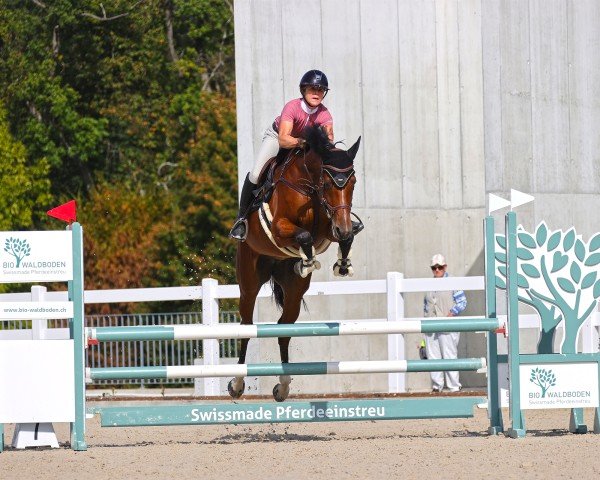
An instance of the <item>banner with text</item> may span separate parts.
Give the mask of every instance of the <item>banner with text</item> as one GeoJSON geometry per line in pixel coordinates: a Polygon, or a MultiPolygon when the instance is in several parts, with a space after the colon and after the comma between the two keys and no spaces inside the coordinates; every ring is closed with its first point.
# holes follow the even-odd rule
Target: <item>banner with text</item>
{"type": "Polygon", "coordinates": [[[52,302],[0,302],[0,319],[7,320],[21,320],[44,319],[60,319],[73,318],[74,314],[73,302],[64,302],[54,301],[52,302]]]}
{"type": "Polygon", "coordinates": [[[17,232],[0,232],[0,244],[2,248],[0,252],[0,283],[39,282],[67,281],[73,279],[72,231],[19,231],[17,232]]]}
{"type": "Polygon", "coordinates": [[[565,364],[559,363],[531,365],[520,365],[520,397],[522,409],[580,408],[599,407],[598,363],[591,362],[589,363],[581,363],[565,364]]]}

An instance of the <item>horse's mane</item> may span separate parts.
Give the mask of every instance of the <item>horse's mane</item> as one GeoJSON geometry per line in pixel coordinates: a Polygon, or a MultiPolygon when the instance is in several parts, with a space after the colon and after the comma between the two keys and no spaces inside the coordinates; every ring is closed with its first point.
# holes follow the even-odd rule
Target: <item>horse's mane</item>
{"type": "Polygon", "coordinates": [[[319,156],[325,160],[327,157],[331,156],[332,151],[335,147],[330,141],[325,131],[319,126],[312,126],[306,128],[303,135],[312,150],[316,152],[319,156]]]}
{"type": "Polygon", "coordinates": [[[320,156],[324,165],[331,165],[338,168],[344,168],[352,164],[353,162],[346,153],[346,151],[338,149],[329,139],[325,131],[319,126],[313,126],[305,128],[303,135],[312,150],[320,156]]]}

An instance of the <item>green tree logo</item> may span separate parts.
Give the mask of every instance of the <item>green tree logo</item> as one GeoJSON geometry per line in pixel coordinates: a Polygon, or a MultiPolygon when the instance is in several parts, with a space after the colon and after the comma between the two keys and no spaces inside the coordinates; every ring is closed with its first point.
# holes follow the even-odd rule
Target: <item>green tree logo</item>
{"type": "Polygon", "coordinates": [[[541,397],[544,399],[549,388],[556,385],[556,377],[552,370],[540,369],[541,368],[536,368],[531,371],[530,382],[540,387],[541,391],[541,397]]]}
{"type": "MultiPolygon", "coordinates": [[[[600,295],[600,280],[598,276],[598,266],[600,262],[600,233],[595,235],[586,245],[572,228],[567,231],[550,231],[544,221],[538,225],[534,236],[527,232],[520,225],[517,230],[517,271],[518,299],[538,311],[542,324],[542,333],[538,347],[538,353],[553,353],[552,346],[556,326],[563,321],[565,333],[561,347],[561,353],[576,353],[576,339],[581,326],[593,310],[600,295]]],[[[496,243],[499,248],[495,253],[496,261],[496,285],[500,288],[506,288],[507,263],[506,250],[506,240],[504,235],[496,235],[496,243]]]]}
{"type": "Polygon", "coordinates": [[[31,254],[31,248],[26,240],[18,240],[20,239],[9,237],[5,242],[4,251],[15,257],[16,261],[16,268],[19,268],[22,260],[31,254]]]}

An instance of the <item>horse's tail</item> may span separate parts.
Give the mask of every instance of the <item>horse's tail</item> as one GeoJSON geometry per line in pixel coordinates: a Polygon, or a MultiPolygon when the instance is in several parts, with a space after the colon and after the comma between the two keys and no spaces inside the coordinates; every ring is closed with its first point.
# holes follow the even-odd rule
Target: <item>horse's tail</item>
{"type": "Polygon", "coordinates": [[[283,309],[284,295],[282,287],[276,282],[275,282],[273,278],[271,278],[271,285],[274,299],[276,304],[279,308],[283,309]]]}
{"type": "MultiPolygon", "coordinates": [[[[281,309],[283,309],[284,295],[282,287],[271,277],[271,285],[274,299],[277,306],[281,309]]],[[[302,305],[306,311],[308,307],[303,297],[302,301],[302,305]]]]}

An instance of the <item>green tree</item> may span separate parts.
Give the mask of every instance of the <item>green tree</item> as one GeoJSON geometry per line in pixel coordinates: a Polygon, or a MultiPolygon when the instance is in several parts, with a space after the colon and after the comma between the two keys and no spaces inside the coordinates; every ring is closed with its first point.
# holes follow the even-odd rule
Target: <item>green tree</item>
{"type": "Polygon", "coordinates": [[[202,91],[225,91],[233,76],[233,25],[231,4],[221,0],[116,0],[107,5],[90,0],[66,0],[18,2],[14,0],[0,0],[0,83],[8,107],[10,123],[15,134],[27,147],[32,160],[43,157],[49,160],[54,193],[75,195],[92,187],[97,173],[110,180],[125,182],[138,188],[157,181],[160,166],[171,159],[175,149],[167,143],[170,120],[168,116],[174,97],[198,85],[202,91]]]}
{"type": "MultiPolygon", "coordinates": [[[[159,190],[143,194],[104,182],[99,181],[90,193],[89,198],[82,201],[78,218],[84,228],[85,270],[85,281],[86,289],[118,289],[180,285],[171,281],[181,281],[181,268],[173,253],[179,246],[175,244],[181,228],[172,209],[170,196],[165,192],[159,190]]],[[[106,313],[117,310],[123,306],[98,305],[90,307],[90,312],[99,313],[106,313]]],[[[135,312],[138,305],[128,305],[120,311],[135,312]]]]}
{"type": "Polygon", "coordinates": [[[234,244],[226,237],[237,208],[236,142],[233,79],[233,6],[228,0],[117,0],[101,3],[90,0],[0,0],[0,97],[7,107],[7,129],[26,148],[28,165],[45,166],[54,206],[74,197],[79,201],[79,219],[85,228],[87,288],[120,288],[143,286],[198,284],[203,276],[212,275],[223,281],[232,281],[234,244]]]}
{"type": "Polygon", "coordinates": [[[2,180],[0,184],[0,231],[30,229],[36,220],[40,218],[40,214],[50,204],[51,198],[49,193],[50,185],[47,175],[49,166],[43,158],[32,164],[27,161],[27,153],[23,144],[15,140],[10,133],[6,119],[5,111],[0,105],[0,176],[2,180]]]}
{"type": "Polygon", "coordinates": [[[177,97],[173,105],[173,113],[181,125],[189,124],[190,131],[176,130],[177,138],[171,138],[172,144],[181,143],[177,163],[169,167],[172,172],[164,185],[173,195],[178,207],[178,219],[183,228],[180,242],[182,261],[186,266],[185,274],[187,279],[197,285],[203,277],[209,276],[223,282],[235,282],[234,262],[236,243],[228,238],[229,231],[237,213],[237,140],[235,126],[235,102],[233,96],[206,92],[195,92],[177,97]]]}

